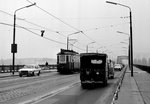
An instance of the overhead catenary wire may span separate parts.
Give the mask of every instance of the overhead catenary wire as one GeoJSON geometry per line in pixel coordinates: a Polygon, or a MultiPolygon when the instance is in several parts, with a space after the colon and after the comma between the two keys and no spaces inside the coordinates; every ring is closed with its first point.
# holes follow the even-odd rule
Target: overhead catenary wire
{"type": "Polygon", "coordinates": [[[120,16],[122,17],[118,16],[114,17],[108,16],[110,17],[92,17],[86,18],[88,17],[84,18],[86,17],[81,18],[83,17],[76,17],[72,18],[70,17],[66,18],[68,17],[64,18],[58,18],[61,19],[72,19],[77,20],[75,19],[88,20],[92,20],[90,19],[94,20],[97,19],[95,20],[100,19],[119,19],[117,18],[125,19],[130,17],[128,16],[120,16]]]}
{"type": "MultiPolygon", "coordinates": [[[[66,22],[65,22],[59,18],[55,16],[49,12],[43,9],[37,5],[35,5],[35,6],[47,14],[58,20],[64,24],[76,30],[77,31],[82,31],[78,29],[77,28],[71,25],[66,22]]],[[[31,1],[27,0],[25,1],[27,1],[32,4],[33,4],[31,1]]]]}
{"type": "MultiPolygon", "coordinates": [[[[20,18],[16,17],[16,19],[24,21],[30,24],[41,28],[49,31],[52,32],[56,33],[64,37],[67,37],[64,35],[60,33],[62,32],[52,30],[52,29],[47,28],[43,26],[36,24],[25,19],[20,18]]],[[[13,17],[13,15],[9,13],[2,10],[0,10],[0,12],[4,13],[5,14],[13,17]]],[[[35,30],[36,30],[36,29],[32,29],[35,30]]],[[[39,30],[40,30],[41,29],[39,29],[39,30]]],[[[37,30],[38,30],[38,29],[37,29],[37,30]]]]}
{"type": "MultiPolygon", "coordinates": [[[[43,9],[37,5],[35,5],[35,6],[47,14],[58,20],[64,24],[70,27],[71,28],[75,29],[77,31],[81,31],[81,33],[87,37],[89,39],[93,41],[93,39],[92,39],[88,36],[82,31],[71,25],[66,22],[65,22],[59,18],[55,16],[47,11],[43,9]]],[[[25,1],[27,1],[32,4],[33,4],[31,1],[27,0],[25,1]]],[[[95,40],[95,42],[96,42],[96,41],[95,40]]]]}
{"type": "MultiPolygon", "coordinates": [[[[0,22],[0,24],[9,26],[13,26],[13,25],[8,23],[0,22]]],[[[23,27],[31,30],[36,30],[41,31],[41,29],[31,28],[23,27]]],[[[24,26],[22,26],[16,25],[16,27],[20,28],[24,26]]]]}
{"type": "MultiPolygon", "coordinates": [[[[39,27],[49,30],[50,29],[44,27],[31,22],[24,19],[17,18],[17,19],[22,20],[26,22],[36,26],[39,27]]],[[[8,15],[13,16],[13,15],[4,11],[0,10],[2,12],[8,15]]],[[[32,29],[34,28],[29,28],[23,27],[18,25],[18,26],[27,30],[32,29]]],[[[65,36],[58,31],[52,31],[54,32],[55,32],[65,37],[67,36],[65,36]]],[[[81,33],[85,35],[85,36],[93,41],[93,40],[84,33],[83,32],[82,30],[81,33]]],[[[10,26],[14,26],[13,25],[5,23],[0,23],[2,24],[10,26]]],[[[75,47],[81,50],[84,50],[78,47],[74,46],[75,47]]],[[[37,30],[39,29],[35,29],[33,30],[37,30]]],[[[34,31],[33,33],[35,33],[34,31]]],[[[53,30],[50,30],[51,31],[53,30]]],[[[30,30],[30,32],[31,32],[31,31],[30,30]]],[[[50,40],[51,40],[51,39],[50,38],[50,40]]],[[[59,43],[59,42],[58,41],[58,43],[59,43]]]]}
{"type": "MultiPolygon", "coordinates": [[[[45,37],[43,37],[43,38],[56,43],[66,45],[68,44],[61,42],[45,37]]],[[[22,28],[36,35],[41,37],[42,36],[24,27],[19,26],[21,27],[19,28],[22,28]]],[[[75,48],[82,50],[84,51],[84,50],[76,46],[73,47],[77,47],[75,48]]]]}
{"type": "MultiPolygon", "coordinates": [[[[41,35],[39,35],[39,34],[32,31],[28,28],[22,26],[16,25],[16,27],[24,29],[36,35],[41,37],[41,35]]],[[[66,45],[66,43],[60,42],[46,37],[42,37],[48,40],[53,41],[53,42],[66,45]]],[[[10,26],[14,26],[11,24],[0,22],[0,24],[10,26]]]]}
{"type": "MultiPolygon", "coordinates": [[[[60,44],[66,45],[66,43],[60,42],[46,37],[42,37],[53,42],[60,44]]],[[[36,35],[41,37],[42,36],[26,28],[22,27],[24,29],[36,35]]]]}
{"type": "MultiPolygon", "coordinates": [[[[19,26],[19,25],[16,25],[16,27],[18,27],[18,28],[22,28],[27,30],[38,30],[41,31],[41,29],[27,28],[27,27],[19,26]]],[[[2,25],[13,26],[12,24],[9,24],[9,23],[0,22],[0,24],[2,24],[2,25]]],[[[78,48],[78,49],[83,50],[81,48],[78,48]]],[[[110,25],[109,27],[112,27],[112,25],[110,25]]],[[[101,28],[96,28],[96,30],[101,28]]],[[[121,24],[117,24],[117,25],[121,25],[121,24]]],[[[126,24],[126,23],[123,23],[123,24],[126,24]]],[[[87,35],[85,35],[86,37],[87,35]]],[[[82,33],[85,34],[85,33],[82,33]]],[[[107,28],[105,27],[105,28],[107,28]]],[[[91,30],[93,30],[91,29],[91,30]]],[[[50,40],[52,40],[50,39],[50,40]]],[[[115,25],[114,25],[115,26],[115,25]]],[[[104,27],[103,27],[104,28],[104,27]]],[[[108,27],[107,27],[108,28],[108,27]]],[[[94,28],[93,29],[94,29],[94,28]]],[[[89,38],[89,37],[88,37],[89,38]]],[[[94,40],[93,40],[94,41],[94,40]]],[[[74,46],[75,47],[75,46],[74,46]]],[[[77,48],[77,47],[76,47],[77,48]]]]}
{"type": "Polygon", "coordinates": [[[91,31],[98,30],[106,28],[111,28],[117,26],[129,24],[131,22],[124,22],[126,23],[113,24],[106,26],[93,28],[87,29],[82,31],[86,32],[91,31]]]}
{"type": "Polygon", "coordinates": [[[40,27],[51,32],[57,33],[58,34],[64,37],[67,37],[63,34],[60,33],[62,32],[52,30],[52,29],[47,28],[34,23],[27,20],[23,20],[26,22],[38,27],[40,27]]]}
{"type": "MultiPolygon", "coordinates": [[[[21,28],[36,35],[41,37],[41,35],[39,35],[39,34],[34,32],[29,29],[31,28],[27,28],[22,26],[16,25],[17,28],[21,28]]],[[[48,40],[59,44],[66,45],[66,43],[60,42],[46,37],[43,37],[43,38],[48,40]]],[[[0,24],[10,26],[14,26],[11,24],[0,22],[0,24]]],[[[74,45],[74,47],[83,51],[86,51],[82,49],[74,45]]]]}
{"type": "Polygon", "coordinates": [[[0,22],[0,24],[10,26],[14,26],[11,24],[0,22]]]}
{"type": "MultiPolygon", "coordinates": [[[[26,22],[41,28],[43,28],[52,32],[54,32],[63,36],[66,37],[66,36],[62,34],[58,31],[54,31],[45,27],[41,26],[26,20],[24,19],[18,18],[16,19],[22,20],[26,22]]],[[[64,23],[66,23],[66,22],[63,21],[55,16],[48,12],[36,5],[37,7],[47,13],[49,13],[49,15],[50,15],[64,23]]],[[[80,32],[87,37],[89,39],[97,43],[99,42],[97,42],[86,34],[85,35],[85,31],[89,31],[87,30],[83,31],[80,32]]],[[[0,10],[0,12],[2,12],[8,15],[12,16],[14,16],[4,11],[0,10]]],[[[70,27],[75,29],[76,30],[81,31],[79,29],[75,28],[67,23],[68,24],[65,25],[71,26],[70,27]]],[[[34,28],[27,28],[29,30],[34,28]]],[[[94,28],[96,30],[101,28],[94,28]]],[[[28,0],[27,1],[31,3],[33,3],[28,0]]],[[[113,25],[109,26],[111,27],[115,26],[113,25]]],[[[33,30],[37,30],[39,29],[35,29],[33,30]]],[[[7,25],[8,25],[8,24],[7,23],[7,25]]],[[[25,26],[25,28],[26,28],[26,27],[25,26]]]]}
{"type": "MultiPolygon", "coordinates": [[[[52,29],[47,28],[43,26],[41,26],[32,22],[29,21],[25,19],[17,18],[18,19],[26,22],[35,26],[42,28],[42,31],[44,29],[49,31],[52,32],[59,34],[61,36],[65,37],[65,38],[67,37],[63,34],[60,33],[62,32],[52,30],[52,29]]],[[[90,37],[86,34],[84,33],[88,31],[97,30],[103,28],[113,27],[119,25],[123,25],[121,24],[114,24],[116,25],[111,25],[104,27],[100,27],[99,29],[99,27],[91,29],[89,29],[81,31],[82,34],[88,38],[89,40],[97,42],[95,40],[90,37]]],[[[61,22],[65,23],[67,23],[63,21],[55,16],[51,14],[45,10],[36,5],[38,8],[52,16],[57,19],[61,20],[61,22]]],[[[8,15],[13,16],[13,15],[4,11],[0,10],[0,12],[4,13],[8,15]]],[[[80,31],[79,29],[73,28],[76,29],[78,31],[80,31]]],[[[28,0],[27,1],[31,3],[33,3],[28,0]]],[[[37,29],[32,29],[34,30],[39,30],[37,29]]],[[[70,25],[68,24],[68,26],[72,26],[70,25]]],[[[128,18],[128,16],[125,17],[128,18]]],[[[124,17],[119,17],[122,18],[124,17]]],[[[122,23],[125,24],[127,23],[122,23]]],[[[31,29],[33,28],[29,28],[31,29]]]]}

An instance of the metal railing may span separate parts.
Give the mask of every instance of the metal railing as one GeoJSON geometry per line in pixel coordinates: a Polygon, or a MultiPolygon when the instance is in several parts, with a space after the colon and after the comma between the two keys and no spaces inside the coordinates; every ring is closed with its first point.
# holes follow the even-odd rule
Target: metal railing
{"type": "MultiPolygon", "coordinates": [[[[0,65],[0,73],[7,73],[12,72],[13,68],[13,66],[11,65],[0,65]]],[[[57,64],[52,64],[50,65],[46,65],[48,66],[42,65],[38,65],[44,70],[46,70],[57,69],[57,64]]],[[[24,65],[15,65],[14,70],[15,72],[19,72],[18,71],[21,67],[22,69],[24,65]]]]}

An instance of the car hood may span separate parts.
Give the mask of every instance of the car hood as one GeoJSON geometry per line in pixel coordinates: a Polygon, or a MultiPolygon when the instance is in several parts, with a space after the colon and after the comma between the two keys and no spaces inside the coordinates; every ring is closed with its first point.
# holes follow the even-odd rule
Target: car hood
{"type": "Polygon", "coordinates": [[[31,71],[36,70],[38,69],[33,69],[27,68],[23,68],[18,70],[19,71],[31,71]]]}
{"type": "Polygon", "coordinates": [[[122,68],[119,66],[115,66],[115,68],[122,68]]]}

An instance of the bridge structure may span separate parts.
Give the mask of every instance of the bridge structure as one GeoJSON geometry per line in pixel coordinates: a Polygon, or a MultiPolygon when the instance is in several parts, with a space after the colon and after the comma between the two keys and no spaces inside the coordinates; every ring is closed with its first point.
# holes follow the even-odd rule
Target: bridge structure
{"type": "Polygon", "coordinates": [[[117,56],[117,63],[122,64],[123,63],[124,64],[128,64],[128,56],[117,56]]]}

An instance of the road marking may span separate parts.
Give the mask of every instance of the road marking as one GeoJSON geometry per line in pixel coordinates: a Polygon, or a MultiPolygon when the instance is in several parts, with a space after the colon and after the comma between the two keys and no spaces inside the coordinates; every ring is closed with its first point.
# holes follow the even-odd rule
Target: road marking
{"type": "Polygon", "coordinates": [[[51,92],[41,96],[34,98],[24,102],[18,103],[19,104],[35,104],[39,102],[48,98],[49,97],[51,97],[57,95],[57,94],[66,90],[73,87],[77,84],[81,82],[79,81],[74,83],[73,83],[67,86],[60,88],[56,90],[51,91],[51,92]]]}

